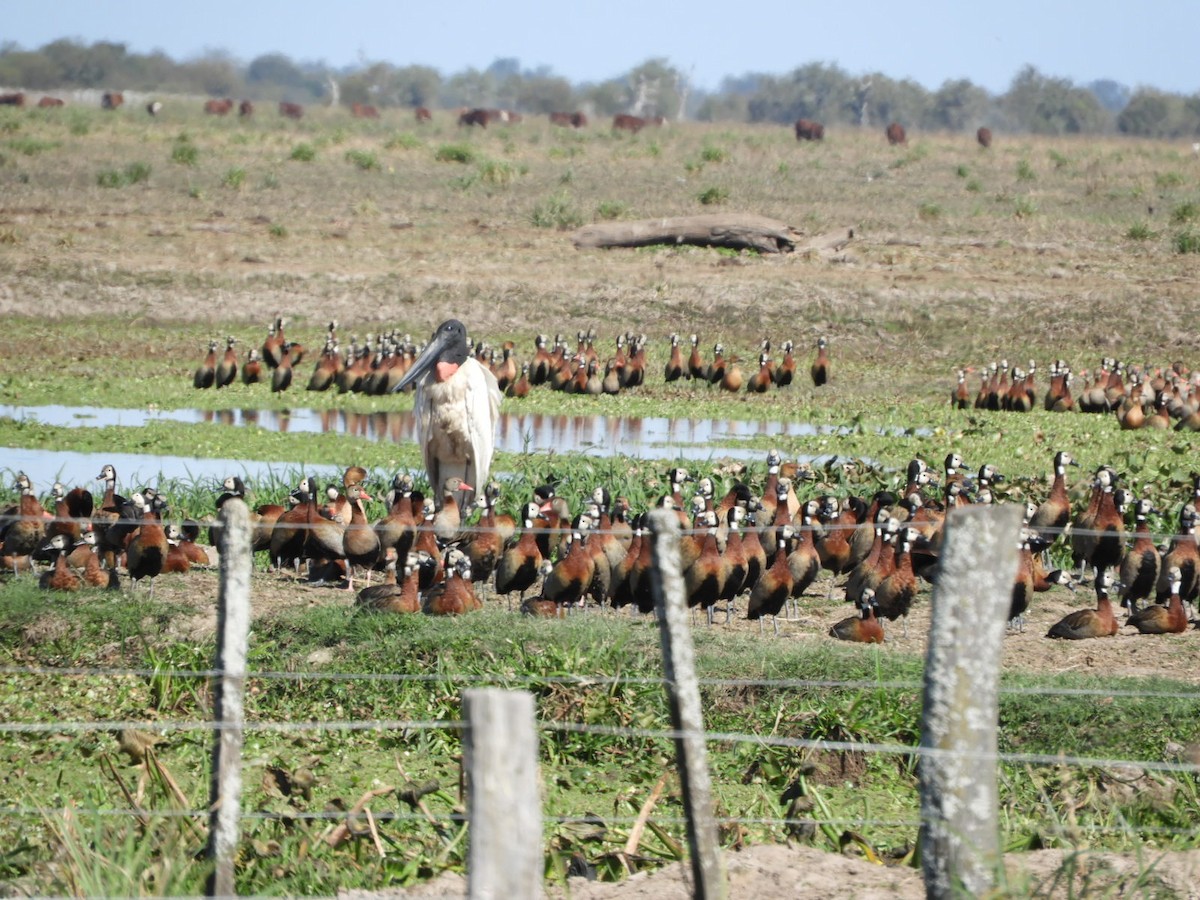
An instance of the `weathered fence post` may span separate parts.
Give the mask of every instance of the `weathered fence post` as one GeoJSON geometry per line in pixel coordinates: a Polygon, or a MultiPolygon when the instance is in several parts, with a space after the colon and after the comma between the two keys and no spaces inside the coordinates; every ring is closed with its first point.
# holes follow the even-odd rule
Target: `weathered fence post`
{"type": "Polygon", "coordinates": [[[248,508],[242,500],[232,499],[223,504],[220,514],[220,584],[218,598],[218,647],[216,665],[219,675],[215,686],[214,709],[215,732],[210,794],[210,829],[208,853],[215,865],[208,884],[210,896],[225,897],[235,894],[234,865],[240,828],[241,764],[244,718],[244,686],[247,664],[247,648],[250,617],[250,579],[252,568],[251,532],[248,508]]]}
{"type": "Polygon", "coordinates": [[[469,826],[468,895],[471,900],[503,900],[541,897],[544,861],[534,697],[528,692],[491,688],[466,690],[462,696],[466,729],[464,735],[464,760],[468,778],[467,803],[469,826]]]}
{"type": "Polygon", "coordinates": [[[704,728],[680,555],[680,530],[674,510],[658,509],[650,512],[649,521],[653,542],[652,584],[660,630],[672,725],[678,736],[675,740],[688,832],[695,897],[714,900],[727,896],[727,886],[712,803],[710,774],[708,770],[704,728]]]}
{"type": "Polygon", "coordinates": [[[931,624],[926,663],[920,747],[930,752],[919,757],[921,859],[927,897],[979,896],[991,889],[1001,860],[998,829],[997,754],[998,685],[1001,650],[1018,563],[1018,540],[1023,504],[958,508],[947,519],[938,577],[932,596],[931,624]]]}

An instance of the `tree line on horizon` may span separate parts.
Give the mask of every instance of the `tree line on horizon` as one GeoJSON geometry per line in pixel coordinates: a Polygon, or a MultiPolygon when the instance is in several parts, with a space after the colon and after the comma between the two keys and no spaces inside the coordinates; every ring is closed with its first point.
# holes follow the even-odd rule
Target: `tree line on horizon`
{"type": "Polygon", "coordinates": [[[88,88],[320,103],[332,100],[404,108],[500,107],[536,114],[582,109],[597,117],[626,112],[702,121],[788,124],[805,117],[831,125],[878,127],[893,120],[920,130],[972,131],[983,124],[1006,132],[1058,135],[1116,133],[1155,138],[1197,138],[1200,134],[1200,94],[1182,95],[1143,86],[1133,90],[1109,78],[1078,85],[1066,78],[1046,76],[1031,65],[1020,69],[1004,93],[995,95],[966,79],[948,80],[932,92],[915,81],[874,73],[854,76],[833,63],[808,62],[785,74],[751,73],[726,77],[715,91],[692,88],[686,74],[663,58],[650,59],[623,74],[604,81],[574,84],[545,67],[526,69],[514,58],[498,58],[485,69],[469,68],[446,76],[433,67],[375,62],[338,69],[319,62],[298,62],[281,53],[266,53],[245,64],[218,50],[180,62],[161,52],[130,53],[124,43],[101,41],[89,44],[64,38],[28,51],[11,42],[0,46],[0,86],[36,91],[88,88]]]}

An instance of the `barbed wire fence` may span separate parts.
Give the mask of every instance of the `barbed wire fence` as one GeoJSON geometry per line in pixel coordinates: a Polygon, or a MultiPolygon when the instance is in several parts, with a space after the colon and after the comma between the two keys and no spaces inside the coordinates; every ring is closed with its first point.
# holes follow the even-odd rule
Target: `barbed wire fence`
{"type": "MultiPolygon", "coordinates": [[[[463,720],[350,719],[316,722],[248,722],[240,715],[237,692],[251,675],[231,648],[240,638],[224,638],[213,670],[175,671],[174,675],[210,678],[218,688],[213,722],[103,722],[0,723],[0,733],[29,734],[132,728],[213,732],[214,753],[212,801],[208,809],[178,809],[159,814],[208,821],[208,847],[217,864],[211,890],[221,896],[233,894],[232,872],[241,821],[272,818],[273,812],[241,812],[237,770],[242,755],[235,738],[252,731],[421,731],[437,729],[460,732],[465,747],[482,739],[465,763],[468,803],[463,823],[470,822],[472,897],[496,889],[497,857],[507,880],[517,870],[528,880],[520,891],[504,880],[505,895],[538,896],[542,874],[540,846],[534,862],[515,866],[513,861],[528,855],[530,841],[514,848],[515,828],[475,829],[487,809],[511,823],[519,811],[528,823],[542,822],[537,790],[494,767],[499,760],[537,770],[537,734],[604,734],[676,742],[686,816],[655,816],[658,821],[688,827],[696,896],[722,896],[724,879],[714,839],[712,802],[688,788],[704,768],[702,748],[717,741],[809,750],[904,756],[918,761],[922,793],[921,818],[914,820],[786,816],[737,820],[781,826],[822,825],[850,828],[873,824],[922,829],[922,860],[932,895],[948,897],[946,885],[970,884],[984,891],[995,873],[998,835],[995,778],[999,764],[1095,767],[1134,765],[1146,771],[1196,774],[1200,768],[1188,762],[1110,759],[1030,753],[1000,753],[995,742],[997,693],[1054,693],[1069,696],[1154,696],[1194,700],[1188,691],[1120,691],[1080,688],[1047,690],[998,686],[998,665],[986,661],[989,646],[998,653],[1013,572],[1006,570],[1020,522],[1016,504],[957,513],[947,531],[943,570],[934,593],[934,626],[924,684],[827,679],[759,680],[685,678],[667,662],[663,683],[676,706],[689,692],[697,698],[700,685],[761,686],[801,689],[861,688],[915,692],[923,689],[925,717],[919,746],[705,731],[702,719],[674,716],[670,730],[560,721],[536,722],[532,704],[518,705],[521,714],[496,714],[516,694],[529,697],[519,676],[504,679],[510,690],[494,693],[483,676],[464,690],[463,720]],[[517,792],[473,792],[471,785],[524,784],[517,792]],[[956,529],[971,558],[953,563],[956,529]],[[967,634],[982,642],[964,654],[961,644],[967,634]],[[954,588],[956,570],[968,580],[965,587],[954,588]],[[478,721],[506,723],[490,730],[478,721]],[[988,622],[1000,631],[989,636],[988,622]]],[[[223,622],[236,624],[250,614],[250,525],[245,504],[233,500],[222,508],[221,603],[223,622]]],[[[289,818],[341,822],[379,845],[378,822],[428,819],[428,812],[372,812],[368,801],[348,813],[291,811],[289,818]]],[[[660,621],[667,624],[674,608],[687,615],[678,567],[658,553],[654,570],[660,621]]],[[[403,680],[446,681],[446,676],[274,672],[253,672],[254,679],[403,680]]],[[[654,678],[569,676],[529,678],[525,688],[557,680],[563,684],[654,683],[654,678]]],[[[144,671],[10,667],[4,671],[28,674],[144,676],[144,671]]],[[[682,532],[672,510],[654,513],[655,547],[664,547],[682,532]]],[[[691,647],[685,627],[683,650],[663,625],[664,657],[671,662],[691,647]]],[[[1166,829],[1125,824],[1117,829],[1127,833],[1200,834],[1200,829],[1166,829]]],[[[0,811],[0,815],[55,815],[62,809],[25,807],[0,811]]],[[[145,816],[145,811],[134,805],[102,812],[110,816],[145,816]]],[[[644,816],[610,817],[610,822],[644,827],[644,816]]],[[[587,823],[588,816],[557,816],[558,824],[587,823]]]]}

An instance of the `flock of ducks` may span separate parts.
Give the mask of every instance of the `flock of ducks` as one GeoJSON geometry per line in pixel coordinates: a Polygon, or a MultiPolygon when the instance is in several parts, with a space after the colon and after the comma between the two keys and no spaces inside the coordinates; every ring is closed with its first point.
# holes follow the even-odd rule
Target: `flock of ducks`
{"type": "MultiPolygon", "coordinates": [[[[506,396],[520,398],[541,385],[568,393],[612,395],[645,384],[647,335],[628,333],[616,336],[613,354],[601,356],[595,331],[577,331],[574,347],[564,335],[537,335],[530,357],[521,360],[511,340],[496,348],[481,342],[474,344],[474,357],[491,371],[506,396]]],[[[306,390],[348,392],[381,395],[394,391],[423,349],[410,335],[391,331],[377,335],[367,334],[363,341],[352,335],[348,349],[341,345],[336,321],[329,323],[306,390]]],[[[774,358],[771,338],[761,340],[754,367],[745,367],[738,356],[728,354],[722,342],[715,343],[708,358],[701,352],[699,335],[690,335],[690,350],[686,355],[679,334],[670,334],[670,356],[662,371],[666,382],[694,380],[731,392],[763,393],[792,384],[798,370],[792,340],[783,341],[779,361],[774,358]]],[[[229,387],[240,379],[243,384],[268,383],[276,394],[293,386],[295,368],[306,358],[305,347],[285,337],[286,320],[278,316],[270,325],[262,347],[249,349],[240,363],[232,336],[226,338],[223,353],[218,340],[210,340],[207,352],[193,374],[193,385],[199,389],[229,387]]],[[[814,386],[828,383],[831,366],[827,337],[820,337],[808,371],[814,386]]]]}
{"type": "MultiPolygon", "coordinates": [[[[1121,428],[1127,430],[1150,428],[1200,431],[1200,372],[1190,373],[1180,361],[1164,367],[1125,363],[1106,356],[1092,372],[1080,372],[1081,385],[1077,386],[1069,364],[1063,359],[1050,364],[1049,383],[1039,402],[1044,410],[1055,412],[1077,411],[1104,414],[1114,414],[1121,428]]],[[[1039,404],[1035,361],[1031,360],[1028,369],[1010,365],[1006,359],[980,369],[980,383],[973,394],[967,383],[968,375],[976,370],[972,366],[959,369],[950,400],[953,407],[1028,412],[1039,404]]]]}
{"type": "MultiPolygon", "coordinates": [[[[649,574],[653,542],[647,514],[598,486],[575,510],[549,483],[534,490],[516,518],[497,512],[502,487],[491,481],[478,492],[474,515],[464,518],[454,497],[474,487],[453,476],[442,485],[440,498],[426,497],[404,472],[394,478],[380,517],[368,515],[367,471],[351,466],[339,482],[320,489],[315,478],[305,476],[283,504],[259,505],[252,512],[254,549],[268,555],[270,570],[314,584],[344,587],[364,610],[456,616],[480,608],[492,594],[530,615],[561,616],[575,610],[602,608],[654,611],[649,574]]],[[[996,501],[992,490],[1005,479],[990,464],[968,474],[959,454],[947,454],[940,477],[918,458],[909,462],[903,492],[877,491],[869,497],[820,494],[800,500],[812,472],[772,451],[759,489],[737,480],[722,495],[710,477],[696,478],[680,467],[666,473],[667,490],[653,505],[675,511],[683,531],[681,554],[688,605],[712,625],[721,610],[727,623],[737,616],[778,625],[827,573],[827,597],[838,587],[858,611],[829,629],[839,640],[883,642],[885,621],[903,621],[927,584],[936,581],[944,524],[957,506],[996,501]]],[[[1095,593],[1095,606],[1073,612],[1049,629],[1048,637],[1074,640],[1115,635],[1124,625],[1145,633],[1180,633],[1190,626],[1186,606],[1200,596],[1200,562],[1195,535],[1200,476],[1178,513],[1178,530],[1160,549],[1146,524],[1156,509],[1117,486],[1117,475],[1105,465],[1094,473],[1087,507],[1072,511],[1066,484],[1070,453],[1055,454],[1053,483],[1041,504],[1028,503],[1008,616],[1019,630],[1036,594],[1061,584],[1074,592],[1085,571],[1095,593]],[[1068,548],[1078,575],[1045,568],[1045,551],[1058,541],[1068,548]],[[1118,619],[1117,604],[1129,610],[1124,624],[1118,619]]],[[[212,563],[212,549],[199,543],[200,524],[190,521],[182,531],[164,523],[166,502],[149,488],[122,499],[113,466],[103,467],[103,495],[55,484],[47,511],[24,476],[18,475],[19,503],[0,513],[0,566],[16,575],[47,563],[38,580],[47,590],[117,587],[122,570],[133,584],[158,575],[212,563]]],[[[248,494],[244,482],[232,476],[223,485],[215,507],[248,494]]],[[[211,525],[209,541],[219,544],[218,525],[211,525]]]]}

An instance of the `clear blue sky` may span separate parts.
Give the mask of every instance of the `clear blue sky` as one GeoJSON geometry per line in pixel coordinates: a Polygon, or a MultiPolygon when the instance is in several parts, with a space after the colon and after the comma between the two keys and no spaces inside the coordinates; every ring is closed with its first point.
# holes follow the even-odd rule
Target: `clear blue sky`
{"type": "Polygon", "coordinates": [[[782,75],[809,61],[836,64],[852,75],[877,71],[894,78],[911,78],[934,90],[948,79],[966,78],[994,93],[1003,93],[1022,66],[1032,63],[1043,75],[1067,78],[1081,85],[1100,78],[1186,94],[1200,92],[1197,40],[1200,36],[1200,6],[1193,0],[1001,0],[983,3],[966,0],[857,0],[742,4],[716,1],[609,0],[600,4],[586,0],[446,0],[418,3],[389,0],[198,0],[108,3],[101,0],[55,0],[51,3],[7,3],[0,38],[32,50],[58,38],[123,41],[133,52],[163,51],[178,61],[220,48],[244,63],[264,53],[282,52],[296,61],[322,61],[337,67],[368,61],[430,65],[445,75],[470,67],[484,69],[497,57],[516,57],[527,70],[544,65],[575,83],[619,76],[649,58],[662,57],[692,77],[697,87],[715,89],[723,76],[755,71],[782,75]]]}

